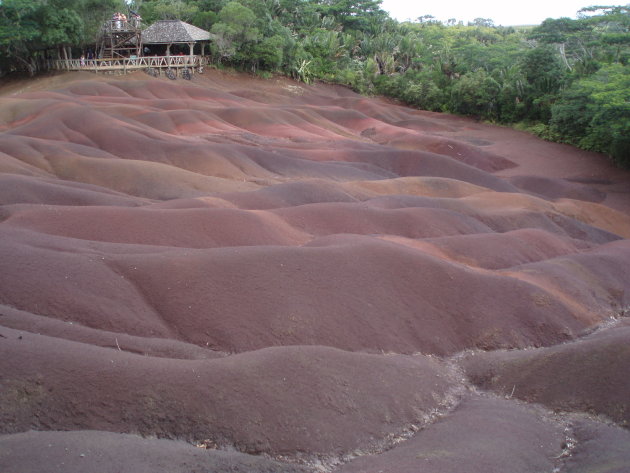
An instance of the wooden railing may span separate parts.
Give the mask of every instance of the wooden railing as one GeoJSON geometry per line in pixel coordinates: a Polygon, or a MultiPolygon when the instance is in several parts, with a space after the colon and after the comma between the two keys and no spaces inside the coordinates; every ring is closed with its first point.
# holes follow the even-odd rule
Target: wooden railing
{"type": "Polygon", "coordinates": [[[194,56],[148,56],[125,58],[91,59],[79,59],[57,60],[53,61],[54,68],[60,70],[70,70],[107,71],[116,70],[123,71],[141,69],[155,68],[159,69],[166,68],[198,67],[206,64],[206,59],[204,56],[192,55],[194,56]]]}

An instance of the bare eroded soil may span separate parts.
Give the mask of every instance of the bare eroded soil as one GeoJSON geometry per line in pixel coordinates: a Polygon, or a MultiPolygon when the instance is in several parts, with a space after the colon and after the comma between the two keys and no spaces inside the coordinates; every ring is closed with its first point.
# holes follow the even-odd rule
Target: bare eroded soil
{"type": "Polygon", "coordinates": [[[604,156],[538,140],[530,135],[453,116],[418,111],[323,84],[310,85],[209,71],[190,82],[150,78],[142,73],[121,77],[74,73],[0,86],[0,471],[7,472],[148,472],[319,471],[360,472],[630,472],[630,326],[625,318],[630,306],[630,175],[612,167],[604,156]]]}

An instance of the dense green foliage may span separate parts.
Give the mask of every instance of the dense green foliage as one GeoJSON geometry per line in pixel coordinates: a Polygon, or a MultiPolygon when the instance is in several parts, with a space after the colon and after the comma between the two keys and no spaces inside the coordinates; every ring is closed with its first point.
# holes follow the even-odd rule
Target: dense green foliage
{"type": "Polygon", "coordinates": [[[0,75],[11,70],[26,70],[32,74],[45,66],[46,58],[52,57],[52,50],[56,59],[58,52],[65,47],[86,45],[93,41],[104,19],[111,15],[112,11],[125,9],[123,0],[1,0],[0,5],[0,75]]]}
{"type": "MultiPolygon", "coordinates": [[[[496,27],[490,19],[479,18],[467,25],[452,19],[443,24],[426,15],[411,23],[398,23],[383,11],[379,0],[137,0],[130,6],[140,12],[146,23],[165,18],[180,18],[213,32],[212,59],[217,67],[229,66],[260,73],[283,73],[305,82],[316,80],[345,84],[362,93],[386,95],[423,109],[463,114],[498,123],[523,123],[541,136],[609,154],[618,164],[630,165],[630,96],[630,6],[584,8],[579,19],[548,19],[536,27],[496,27]]],[[[120,5],[120,0],[3,0],[0,4],[0,65],[25,63],[38,51],[60,45],[85,45],[98,23],[120,5]]]]}

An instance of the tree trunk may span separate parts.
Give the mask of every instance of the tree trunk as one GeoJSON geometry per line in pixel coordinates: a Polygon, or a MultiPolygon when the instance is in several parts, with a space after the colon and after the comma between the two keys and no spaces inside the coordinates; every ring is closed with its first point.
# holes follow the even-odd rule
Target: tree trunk
{"type": "Polygon", "coordinates": [[[565,49],[565,45],[564,43],[560,43],[559,48],[560,53],[565,65],[569,70],[570,71],[572,71],[572,67],[569,64],[566,55],[565,49]]]}

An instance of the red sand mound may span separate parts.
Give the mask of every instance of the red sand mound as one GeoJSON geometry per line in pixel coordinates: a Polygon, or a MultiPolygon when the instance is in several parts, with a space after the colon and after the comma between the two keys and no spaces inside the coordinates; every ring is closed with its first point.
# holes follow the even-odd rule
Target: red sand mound
{"type": "Polygon", "coordinates": [[[226,246],[293,245],[304,243],[309,239],[304,233],[298,231],[273,214],[233,209],[188,209],[168,210],[139,208],[99,207],[98,209],[65,207],[56,206],[31,209],[24,209],[7,219],[5,223],[40,232],[85,240],[194,248],[206,248],[226,246]]]}
{"type": "Polygon", "coordinates": [[[132,245],[128,246],[86,243],[20,231],[6,231],[1,241],[7,255],[1,262],[2,303],[30,312],[81,323],[96,328],[144,336],[170,337],[223,351],[243,351],[276,345],[299,344],[327,345],[350,350],[390,350],[400,352],[451,353],[471,347],[492,348],[548,345],[564,340],[595,322],[575,311],[542,287],[515,278],[468,268],[412,249],[370,238],[350,237],[341,242],[322,242],[305,248],[283,247],[239,247],[204,250],[178,249],[132,245]]]}

